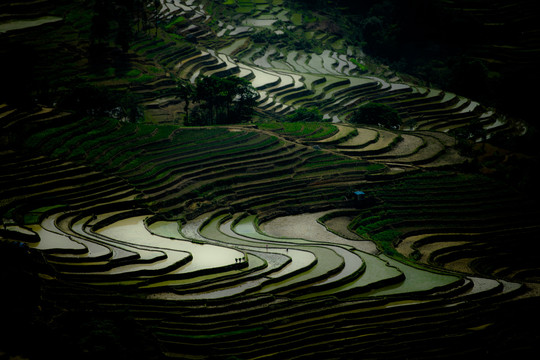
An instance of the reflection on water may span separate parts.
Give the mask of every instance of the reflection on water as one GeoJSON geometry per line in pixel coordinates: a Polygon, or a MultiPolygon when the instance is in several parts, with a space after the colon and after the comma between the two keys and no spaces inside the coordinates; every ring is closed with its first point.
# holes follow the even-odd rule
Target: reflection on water
{"type": "MultiPolygon", "coordinates": [[[[236,259],[243,256],[242,252],[232,249],[209,244],[197,244],[187,240],[180,240],[180,235],[175,236],[177,239],[172,239],[150,233],[146,228],[144,224],[145,215],[122,220],[108,226],[98,231],[102,235],[134,245],[139,245],[156,249],[163,251],[168,255],[173,251],[182,251],[192,254],[193,260],[182,270],[186,272],[208,268],[225,266],[235,264],[236,259]]],[[[171,233],[177,224],[173,222],[169,224],[159,224],[152,230],[163,229],[171,233]]]]}

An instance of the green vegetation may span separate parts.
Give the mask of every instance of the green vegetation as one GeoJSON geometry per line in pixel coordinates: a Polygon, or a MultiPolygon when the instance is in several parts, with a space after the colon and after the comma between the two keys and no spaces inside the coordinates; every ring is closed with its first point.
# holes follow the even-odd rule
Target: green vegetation
{"type": "MultiPolygon", "coordinates": [[[[530,119],[534,112],[533,101],[529,93],[518,89],[525,89],[526,81],[537,82],[540,78],[535,56],[526,59],[519,54],[536,51],[535,33],[529,31],[530,26],[537,28],[538,15],[530,1],[523,8],[510,1],[502,1],[500,11],[494,11],[487,2],[466,1],[462,2],[441,0],[404,2],[399,0],[363,1],[344,0],[338,2],[340,6],[328,7],[327,16],[342,28],[347,28],[344,34],[349,42],[361,47],[371,58],[380,59],[397,71],[413,75],[438,87],[468,96],[489,105],[495,105],[519,117],[530,119]],[[531,18],[524,17],[525,13],[536,14],[531,18]]],[[[296,1],[295,5],[300,5],[305,9],[318,8],[315,1],[296,1]]]]}
{"type": "Polygon", "coordinates": [[[377,103],[371,103],[371,102],[361,106],[353,113],[349,119],[352,123],[370,125],[380,125],[389,128],[398,128],[401,124],[401,118],[396,110],[386,105],[377,103]]]}
{"type": "Polygon", "coordinates": [[[294,25],[298,26],[302,25],[302,14],[300,13],[293,13],[291,17],[291,21],[294,25]]]}
{"type": "Polygon", "coordinates": [[[167,29],[169,29],[181,23],[185,22],[186,19],[182,16],[180,16],[176,18],[164,27],[167,29]]]}
{"type": "Polygon", "coordinates": [[[300,107],[290,114],[285,117],[286,121],[293,122],[323,122],[323,116],[318,109],[314,107],[310,108],[306,108],[300,107]]]}
{"type": "Polygon", "coordinates": [[[117,119],[126,120],[132,122],[136,122],[142,119],[142,112],[138,102],[138,96],[132,93],[118,90],[110,90],[109,88],[82,83],[68,90],[62,100],[61,106],[74,111],[82,115],[95,116],[111,116],[117,119]]]}
{"type": "Polygon", "coordinates": [[[253,112],[253,108],[258,94],[248,81],[235,76],[231,76],[224,78],[199,76],[193,86],[187,82],[182,82],[177,86],[178,97],[184,101],[185,105],[184,109],[186,116],[184,123],[187,125],[207,125],[240,123],[249,121],[253,112]],[[188,112],[190,100],[198,105],[189,116],[188,112]]]}
{"type": "MultiPolygon", "coordinates": [[[[0,102],[0,257],[0,276],[5,288],[0,315],[12,332],[4,337],[2,355],[11,358],[195,358],[200,359],[305,358],[316,354],[320,358],[481,357],[487,350],[507,358],[525,358],[521,351],[534,349],[540,336],[527,325],[537,306],[535,289],[540,277],[538,205],[533,193],[535,182],[535,131],[517,137],[527,126],[460,95],[424,86],[395,70],[412,69],[411,54],[456,16],[454,11],[428,34],[431,12],[458,6],[452,1],[310,1],[254,0],[174,2],[146,1],[61,0],[59,9],[46,1],[0,5],[7,18],[49,13],[66,19],[0,35],[0,52],[8,62],[0,102]],[[377,63],[388,58],[390,68],[377,63]],[[506,148],[526,150],[519,155],[506,148]]],[[[415,55],[428,68],[422,78],[435,74],[455,86],[476,93],[503,75],[493,69],[489,50],[474,58],[451,55],[468,39],[456,38],[447,60],[435,64],[426,50],[415,55]]],[[[480,22],[501,11],[480,1],[462,13],[465,25],[469,11],[480,22]]],[[[502,58],[512,61],[513,48],[498,44],[509,52],[502,58]]]]}
{"type": "MultiPolygon", "coordinates": [[[[506,211],[511,208],[522,221],[531,221],[531,217],[523,215],[524,208],[520,210],[519,205],[511,200],[513,191],[486,177],[475,175],[427,172],[408,176],[385,185],[370,187],[367,191],[380,201],[365,209],[350,223],[349,227],[361,236],[367,237],[375,241],[384,252],[391,256],[402,256],[394,250],[399,241],[410,234],[450,232],[460,229],[466,232],[471,231],[490,232],[513,221],[506,211]],[[498,202],[490,195],[497,194],[498,202]]],[[[505,252],[504,248],[490,247],[493,252],[505,252]]]]}
{"type": "Polygon", "coordinates": [[[138,77],[141,73],[141,71],[137,69],[133,69],[129,71],[125,74],[127,76],[125,77],[133,78],[138,77]]]}
{"type": "Polygon", "coordinates": [[[358,67],[360,71],[367,71],[367,67],[363,64],[358,61],[357,59],[353,58],[351,58],[350,61],[358,67]]]}
{"type": "Polygon", "coordinates": [[[317,139],[319,138],[324,139],[337,131],[337,128],[333,124],[317,122],[309,121],[311,122],[270,122],[258,123],[258,128],[275,131],[277,133],[300,138],[311,139],[317,139]]]}

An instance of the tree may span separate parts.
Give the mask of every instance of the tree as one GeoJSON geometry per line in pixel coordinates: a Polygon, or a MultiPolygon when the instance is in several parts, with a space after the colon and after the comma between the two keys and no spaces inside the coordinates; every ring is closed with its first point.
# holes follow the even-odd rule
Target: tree
{"type": "Polygon", "coordinates": [[[121,47],[124,52],[127,52],[129,48],[129,45],[133,38],[133,27],[131,21],[131,16],[134,15],[130,13],[127,7],[123,7],[118,9],[118,28],[116,37],[115,42],[121,47]]]}
{"type": "Polygon", "coordinates": [[[214,76],[209,77],[204,75],[197,78],[195,84],[195,94],[194,99],[205,109],[209,111],[209,115],[210,119],[197,119],[201,125],[214,124],[216,123],[217,116],[218,100],[218,95],[220,91],[220,84],[219,86],[220,79],[214,76]]]}
{"type": "Polygon", "coordinates": [[[189,123],[189,106],[191,101],[195,99],[195,88],[191,82],[184,80],[178,80],[176,88],[176,98],[181,99],[184,103],[185,121],[189,123]]]}
{"type": "Polygon", "coordinates": [[[115,97],[113,97],[117,105],[114,112],[115,116],[114,117],[121,120],[134,123],[139,121],[139,120],[143,119],[144,115],[142,110],[140,106],[139,107],[140,98],[137,94],[128,91],[126,92],[116,92],[115,97]]]}
{"type": "Polygon", "coordinates": [[[148,12],[159,11],[159,8],[152,7],[148,0],[95,0],[93,7],[93,12],[90,39],[92,47],[103,47],[112,39],[125,53],[129,49],[129,45],[133,38],[134,33],[134,23],[137,23],[137,29],[140,30],[140,22],[142,21],[144,26],[148,19],[148,12]]]}
{"type": "Polygon", "coordinates": [[[139,99],[136,95],[130,92],[115,90],[111,90],[102,86],[97,86],[83,83],[70,88],[62,99],[60,107],[71,110],[83,115],[92,116],[108,116],[123,121],[135,122],[142,118],[143,115],[138,103],[139,99]]]}
{"type": "Polygon", "coordinates": [[[106,41],[108,37],[110,30],[109,24],[111,20],[111,14],[110,5],[107,1],[99,0],[95,2],[93,10],[94,10],[94,14],[92,17],[91,31],[90,36],[90,40],[92,45],[96,45],[106,41]]]}
{"type": "Polygon", "coordinates": [[[247,80],[234,76],[225,77],[225,88],[228,93],[226,105],[227,113],[227,118],[229,122],[238,123],[249,121],[252,117],[255,104],[259,94],[247,80]]]}
{"type": "Polygon", "coordinates": [[[188,124],[195,125],[204,125],[234,123],[245,122],[251,118],[258,94],[248,81],[234,76],[230,76],[223,78],[212,76],[208,77],[203,75],[196,79],[192,100],[199,105],[194,110],[188,124]]]}
{"type": "Polygon", "coordinates": [[[149,0],[146,9],[149,10],[151,19],[155,29],[155,35],[157,38],[158,30],[158,26],[160,21],[160,17],[159,16],[161,8],[161,4],[160,0],[149,0]]]}
{"type": "Polygon", "coordinates": [[[377,125],[389,128],[398,128],[401,124],[401,118],[398,112],[394,109],[386,105],[378,103],[372,103],[370,102],[358,108],[351,116],[349,120],[354,123],[358,124],[377,125]]]}

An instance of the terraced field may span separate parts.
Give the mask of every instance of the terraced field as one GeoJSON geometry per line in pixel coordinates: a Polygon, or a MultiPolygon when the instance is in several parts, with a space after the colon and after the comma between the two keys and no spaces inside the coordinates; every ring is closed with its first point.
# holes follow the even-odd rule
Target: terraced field
{"type": "MultiPolygon", "coordinates": [[[[470,158],[458,153],[451,130],[481,124],[485,132],[472,136],[469,141],[484,140],[498,131],[511,136],[524,130],[493,110],[455,94],[406,84],[392,76],[392,81],[367,73],[340,40],[320,31],[298,32],[329,47],[318,53],[256,43],[249,37],[263,28],[277,34],[298,28],[309,19],[284,7],[283,0],[227,1],[222,5],[201,1],[162,0],[157,16],[163,24],[160,37],[140,34],[129,50],[138,65],[123,79],[104,78],[99,81],[121,89],[128,84],[140,96],[150,122],[136,123],[101,117],[85,117],[47,107],[25,110],[6,104],[0,104],[1,149],[0,154],[0,252],[14,268],[30,274],[38,293],[27,296],[34,306],[29,313],[48,325],[39,329],[33,317],[26,331],[39,344],[34,351],[65,358],[81,353],[88,358],[125,358],[246,359],[452,358],[461,357],[525,358],[535,351],[540,334],[536,329],[540,274],[538,210],[536,202],[494,178],[462,172],[470,158]],[[269,121],[222,127],[183,127],[176,124],[184,104],[174,95],[175,78],[194,80],[201,74],[223,76],[234,74],[249,79],[260,95],[257,108],[269,121]],[[348,115],[368,100],[386,104],[398,110],[405,123],[399,130],[349,124],[348,115]],[[316,106],[329,122],[300,123],[278,121],[296,108],[316,106]],[[225,23],[227,9],[239,15],[225,23]]],[[[16,328],[21,319],[9,317],[7,325],[16,328]]],[[[21,342],[15,332],[6,339],[21,342]]],[[[18,299],[9,289],[4,297],[18,299]]]]}
{"type": "Polygon", "coordinates": [[[500,346],[501,339],[527,322],[521,311],[532,306],[531,286],[538,282],[537,251],[517,259],[512,254],[522,248],[534,248],[534,239],[538,234],[537,213],[530,213],[519,195],[484,177],[441,172],[433,173],[395,172],[388,167],[274,136],[253,127],[192,128],[79,121],[52,112],[36,117],[4,109],[4,124],[47,125],[48,131],[36,131],[26,139],[24,153],[2,152],[2,198],[2,242],[18,243],[43,262],[39,270],[42,308],[65,308],[76,314],[86,308],[107,317],[120,307],[156,339],[163,356],[172,358],[196,356],[226,358],[304,358],[314,356],[346,358],[360,353],[368,357],[394,357],[413,352],[420,357],[482,354],[487,342],[493,350],[526,354],[533,332],[518,341],[514,336],[500,346]],[[349,230],[336,228],[332,218],[345,218],[350,220],[349,230]],[[369,196],[359,201],[350,189],[361,189],[369,196]],[[279,226],[276,220],[292,218],[279,226]],[[320,213],[314,218],[299,214],[320,213]],[[346,239],[339,233],[353,231],[346,239]]]}
{"type": "MultiPolygon", "coordinates": [[[[193,80],[200,75],[212,75],[223,76],[233,74],[251,81],[260,94],[259,109],[269,115],[283,116],[297,108],[316,106],[327,118],[337,122],[346,122],[349,116],[358,105],[371,101],[387,104],[398,110],[403,120],[403,130],[434,130],[444,132],[479,123],[485,131],[480,136],[487,138],[500,131],[523,132],[522,125],[509,122],[506,117],[471,100],[454,94],[404,83],[391,73],[391,81],[379,76],[375,76],[358,67],[358,61],[353,62],[356,49],[335,49],[331,48],[332,40],[325,38],[323,33],[310,34],[304,33],[301,26],[292,25],[292,16],[287,9],[270,1],[226,5],[224,10],[216,4],[206,8],[195,0],[184,6],[181,1],[169,2],[164,0],[161,15],[165,22],[180,17],[186,20],[175,25],[178,33],[185,35],[189,32],[205,48],[180,46],[172,39],[161,44],[154,44],[142,54],[147,57],[152,52],[152,60],[180,77],[193,80]],[[296,37],[316,37],[320,43],[330,48],[317,53],[293,49],[283,46],[256,43],[247,36],[265,30],[274,34],[273,40],[280,44],[280,33],[286,33],[296,37]],[[235,22],[231,21],[226,12],[227,7],[238,10],[235,22]]],[[[165,92],[162,98],[154,100],[146,105],[152,105],[154,118],[169,121],[178,100],[165,92]]],[[[134,48],[139,52],[145,49],[135,42],[134,48]]],[[[147,44],[148,40],[143,37],[141,43],[147,44]]],[[[283,34],[283,41],[288,38],[283,34]]]]}

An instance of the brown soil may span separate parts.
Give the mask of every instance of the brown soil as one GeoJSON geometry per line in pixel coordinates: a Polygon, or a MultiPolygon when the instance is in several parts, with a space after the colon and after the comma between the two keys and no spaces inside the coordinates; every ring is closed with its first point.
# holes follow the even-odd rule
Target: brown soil
{"type": "Polygon", "coordinates": [[[321,242],[329,242],[351,246],[359,250],[369,253],[375,254],[379,252],[373,242],[364,240],[351,240],[337,235],[329,231],[322,225],[317,222],[318,219],[329,211],[315,213],[307,213],[299,215],[286,216],[277,218],[261,225],[261,229],[269,235],[277,237],[299,238],[321,242]]]}

